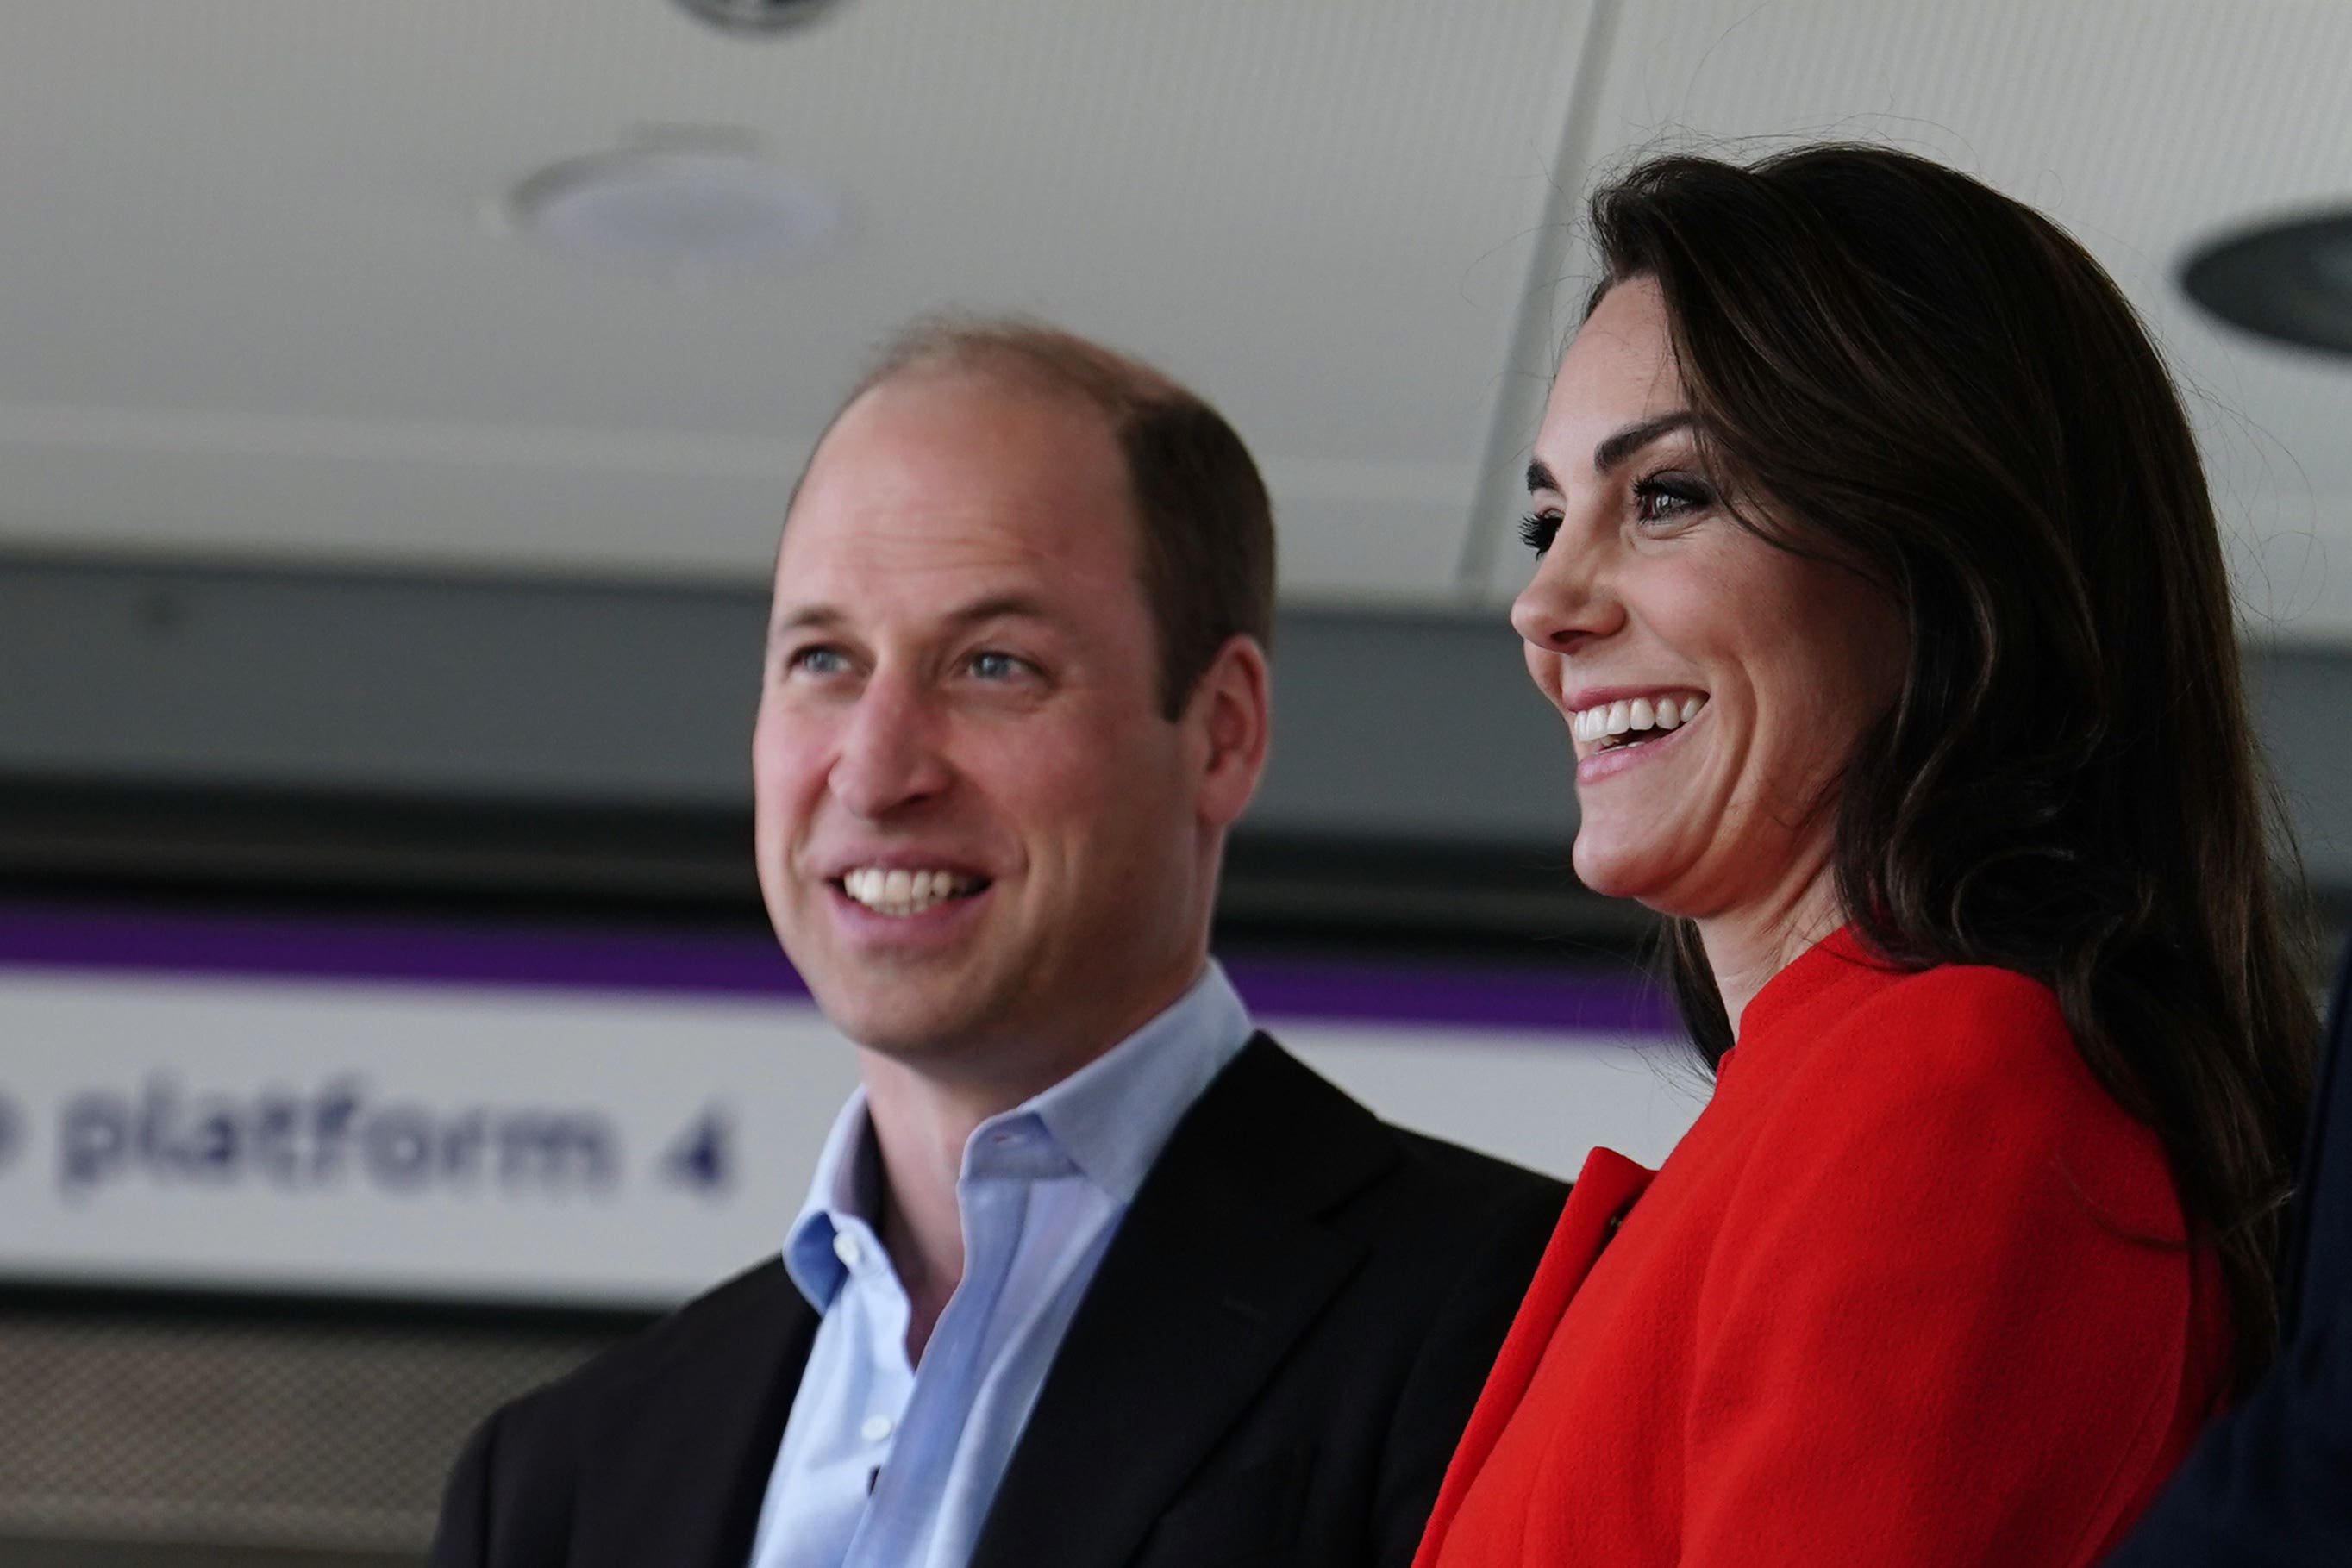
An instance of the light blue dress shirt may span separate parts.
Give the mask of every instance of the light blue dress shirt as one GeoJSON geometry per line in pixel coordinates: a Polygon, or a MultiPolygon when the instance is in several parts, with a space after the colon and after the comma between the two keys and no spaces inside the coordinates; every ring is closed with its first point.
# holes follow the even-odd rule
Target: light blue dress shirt
{"type": "Polygon", "coordinates": [[[782,1255],[791,1278],[822,1316],[764,1498],[751,1568],[965,1568],[1008,1461],[1070,1321],[1117,1228],[1178,1120],[1255,1032],[1245,1008],[1214,961],[1180,999],[1105,1055],[1030,1101],[980,1124],[964,1147],[957,1190],[964,1239],[964,1271],[916,1366],[907,1357],[909,1301],[877,1237],[882,1181],[863,1091],[854,1093],[835,1121],[782,1255]]]}

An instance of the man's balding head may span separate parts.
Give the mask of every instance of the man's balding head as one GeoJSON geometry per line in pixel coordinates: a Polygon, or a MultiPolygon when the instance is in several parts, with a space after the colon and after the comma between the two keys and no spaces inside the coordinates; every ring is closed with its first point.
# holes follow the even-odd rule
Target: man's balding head
{"type": "Polygon", "coordinates": [[[1016,319],[940,316],[919,319],[889,340],[842,406],[841,413],[886,384],[919,378],[970,378],[1019,392],[1075,402],[1101,416],[1124,460],[1136,523],[1139,580],[1160,653],[1159,699],[1164,717],[1174,718],[1219,649],[1235,634],[1271,646],[1276,554],[1269,499],[1255,463],[1233,427],[1204,400],[1160,371],[1095,342],[1053,327],[1016,319]]]}

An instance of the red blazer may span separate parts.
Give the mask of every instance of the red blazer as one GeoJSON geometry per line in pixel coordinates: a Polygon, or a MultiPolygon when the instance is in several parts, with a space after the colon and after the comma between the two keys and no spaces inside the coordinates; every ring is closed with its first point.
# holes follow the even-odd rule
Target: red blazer
{"type": "Polygon", "coordinates": [[[2007,970],[1953,967],[1901,976],[1873,967],[1843,931],[1792,963],[1752,1000],[1707,1108],[1655,1176],[1605,1149],[1587,1162],[1450,1468],[1415,1568],[1561,1565],[1565,1568],[1837,1568],[1959,1564],[2024,1568],[2094,1563],[2149,1501],[2218,1396],[2225,1338],[2217,1270],[2179,1245],[2184,1223],[2158,1141],[2116,1105],[2085,1069],[2047,988],[2007,970]]]}

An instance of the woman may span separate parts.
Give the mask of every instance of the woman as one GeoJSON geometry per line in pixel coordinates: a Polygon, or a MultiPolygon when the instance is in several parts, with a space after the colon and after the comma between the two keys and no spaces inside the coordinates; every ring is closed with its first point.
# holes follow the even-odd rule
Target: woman
{"type": "Polygon", "coordinates": [[[1667,914],[1684,1016],[1719,1077],[1710,1105],[1655,1176],[1603,1149],[1591,1156],[1458,1451],[1416,1563],[1429,1568],[1496,1564],[2088,1564],[2145,1506],[2205,1416],[2263,1365],[2278,1317],[2272,1269],[2316,1026],[2276,900],[2215,520],[2180,403],[2128,305],[2088,256],[2046,220],[1950,170],[1887,151],[1832,145],[1740,166],[1679,156],[1647,162],[1592,204],[1607,277],[1561,366],[1529,468],[1535,575],[1513,611],[1534,679],[1570,724],[1581,814],[1573,862],[1587,884],[1667,914]]]}

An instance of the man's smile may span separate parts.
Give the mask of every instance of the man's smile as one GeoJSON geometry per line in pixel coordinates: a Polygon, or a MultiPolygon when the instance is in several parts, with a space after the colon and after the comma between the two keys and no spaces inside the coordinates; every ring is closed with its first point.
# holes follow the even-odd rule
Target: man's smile
{"type": "Polygon", "coordinates": [[[945,902],[971,897],[991,886],[989,879],[943,868],[922,869],[871,866],[852,869],[832,881],[849,899],[877,913],[899,918],[919,915],[945,902]]]}

